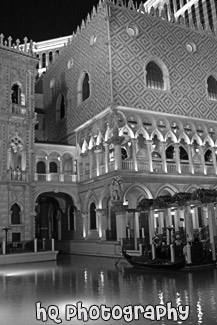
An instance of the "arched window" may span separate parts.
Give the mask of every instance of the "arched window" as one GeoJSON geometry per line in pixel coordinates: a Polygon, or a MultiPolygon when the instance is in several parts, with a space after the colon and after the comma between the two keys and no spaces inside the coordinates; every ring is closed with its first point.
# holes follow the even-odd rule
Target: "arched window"
{"type": "Polygon", "coordinates": [[[79,106],[83,101],[84,101],[89,98],[90,94],[90,83],[89,74],[86,72],[82,72],[80,76],[78,81],[77,96],[77,102],[79,106]]]}
{"type": "Polygon", "coordinates": [[[217,100],[217,81],[213,76],[209,76],[207,80],[207,86],[208,94],[208,98],[212,100],[217,100]]]}
{"type": "Polygon", "coordinates": [[[46,53],[43,53],[42,56],[42,68],[46,68],[46,53]]]}
{"type": "Polygon", "coordinates": [[[12,99],[12,103],[19,104],[20,104],[21,100],[21,89],[19,85],[17,84],[13,84],[12,89],[12,93],[11,97],[12,99]]]}
{"type": "Polygon", "coordinates": [[[85,101],[88,97],[89,99],[90,93],[89,79],[89,75],[86,73],[85,73],[82,85],[82,101],[85,101]]]}
{"type": "Polygon", "coordinates": [[[57,169],[57,164],[54,162],[50,162],[49,167],[49,172],[52,173],[57,173],[58,172],[57,169]]]}
{"type": "Polygon", "coordinates": [[[194,3],[191,7],[192,20],[194,25],[197,26],[197,23],[196,12],[194,3]]]}
{"type": "Polygon", "coordinates": [[[174,159],[175,151],[174,147],[175,146],[171,145],[166,149],[166,159],[174,159]]]}
{"type": "Polygon", "coordinates": [[[49,62],[52,63],[53,59],[53,54],[51,50],[49,53],[49,62]]]}
{"type": "Polygon", "coordinates": [[[185,19],[185,23],[188,27],[189,25],[189,19],[188,10],[186,10],[184,14],[185,19]]]}
{"type": "Polygon", "coordinates": [[[128,159],[126,158],[128,157],[127,150],[123,147],[121,147],[121,152],[122,160],[128,159]]]}
{"type": "Polygon", "coordinates": [[[207,8],[208,18],[210,29],[213,30],[213,19],[211,5],[210,0],[206,0],[206,4],[207,8]]]}
{"type": "Polygon", "coordinates": [[[43,161],[39,161],[36,166],[36,172],[39,174],[45,174],[46,172],[46,167],[44,162],[43,161]]]}
{"type": "Polygon", "coordinates": [[[213,159],[212,158],[212,152],[209,148],[205,153],[204,157],[205,161],[205,162],[212,163],[213,159]]]}
{"type": "Polygon", "coordinates": [[[181,146],[179,147],[180,159],[181,160],[187,160],[188,162],[188,154],[185,149],[181,146]]]}
{"type": "Polygon", "coordinates": [[[21,223],[20,216],[21,211],[19,206],[16,202],[11,208],[11,224],[16,225],[21,223]]]}
{"type": "Polygon", "coordinates": [[[96,207],[94,202],[92,202],[90,206],[90,229],[96,229],[96,207]]]}
{"type": "Polygon", "coordinates": [[[155,62],[151,61],[147,64],[146,69],[146,84],[148,88],[164,90],[164,82],[163,73],[161,69],[155,62]]]}
{"type": "Polygon", "coordinates": [[[63,95],[63,93],[61,97],[60,110],[60,119],[63,119],[65,115],[65,99],[63,95]]]}
{"type": "Polygon", "coordinates": [[[201,25],[203,26],[204,29],[205,23],[204,15],[203,8],[203,2],[204,1],[200,0],[198,2],[199,13],[201,25]]]}

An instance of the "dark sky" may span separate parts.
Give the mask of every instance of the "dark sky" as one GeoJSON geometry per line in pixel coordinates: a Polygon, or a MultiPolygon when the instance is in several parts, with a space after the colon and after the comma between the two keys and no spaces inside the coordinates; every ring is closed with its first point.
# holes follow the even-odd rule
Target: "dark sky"
{"type": "MultiPolygon", "coordinates": [[[[76,30],[77,25],[80,25],[82,19],[86,17],[88,12],[92,11],[93,6],[98,4],[99,0],[0,0],[0,35],[2,32],[7,39],[10,35],[14,42],[18,37],[22,42],[25,35],[30,40],[37,41],[48,40],[48,39],[71,35],[74,30],[76,30]]],[[[140,0],[134,0],[134,2],[140,3],[140,0]]]]}

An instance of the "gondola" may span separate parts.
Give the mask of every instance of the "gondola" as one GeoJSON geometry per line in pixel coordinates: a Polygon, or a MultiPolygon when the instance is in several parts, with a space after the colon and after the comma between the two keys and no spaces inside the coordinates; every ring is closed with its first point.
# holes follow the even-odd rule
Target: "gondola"
{"type": "Polygon", "coordinates": [[[162,259],[146,260],[148,259],[144,256],[132,256],[128,254],[127,254],[126,250],[122,250],[123,257],[130,263],[133,267],[142,269],[159,270],[176,270],[183,269],[185,266],[185,260],[184,258],[176,262],[172,262],[167,260],[162,259]]]}

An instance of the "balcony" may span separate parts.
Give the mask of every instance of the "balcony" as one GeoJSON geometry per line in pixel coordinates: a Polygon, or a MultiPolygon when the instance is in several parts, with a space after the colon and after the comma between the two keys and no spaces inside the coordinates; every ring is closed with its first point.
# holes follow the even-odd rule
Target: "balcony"
{"type": "Polygon", "coordinates": [[[77,181],[77,175],[62,174],[54,173],[41,174],[35,173],[35,181],[40,182],[57,182],[72,183],[76,183],[77,181]]]}
{"type": "Polygon", "coordinates": [[[28,181],[28,176],[26,171],[23,171],[19,169],[14,169],[16,170],[11,169],[7,171],[7,177],[9,181],[21,182],[25,182],[28,181]]]}

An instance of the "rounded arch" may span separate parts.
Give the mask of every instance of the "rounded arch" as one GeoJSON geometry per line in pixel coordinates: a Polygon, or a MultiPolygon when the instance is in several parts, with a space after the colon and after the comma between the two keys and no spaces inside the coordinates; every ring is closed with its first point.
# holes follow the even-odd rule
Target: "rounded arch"
{"type": "Polygon", "coordinates": [[[36,189],[36,190],[33,202],[33,207],[36,205],[38,197],[42,194],[50,192],[59,193],[63,193],[68,195],[72,199],[77,210],[80,210],[81,208],[81,204],[80,199],[78,195],[76,190],[69,188],[63,187],[59,187],[55,188],[52,186],[47,186],[45,187],[36,189]]]}
{"type": "Polygon", "coordinates": [[[150,73],[154,76],[150,79],[157,79],[160,78],[159,81],[156,80],[157,84],[153,87],[156,89],[161,89],[159,90],[169,91],[170,89],[169,71],[166,65],[160,58],[156,56],[152,56],[152,57],[148,59],[145,63],[144,69],[145,79],[145,84],[147,88],[153,88],[151,85],[151,87],[149,86],[149,82],[148,75],[149,71],[147,71],[147,68],[150,68],[150,73]],[[158,78],[156,78],[154,77],[155,73],[156,72],[158,78]],[[158,82],[161,84],[159,87],[158,82]],[[161,75],[162,72],[162,77],[161,75]],[[160,72],[161,70],[161,74],[160,72]]]}
{"type": "Polygon", "coordinates": [[[168,195],[173,195],[178,192],[179,192],[177,188],[173,185],[169,184],[165,184],[161,186],[157,191],[155,197],[159,196],[160,195],[164,195],[166,194],[161,194],[161,192],[165,192],[164,191],[168,193],[170,194],[168,195]]]}

